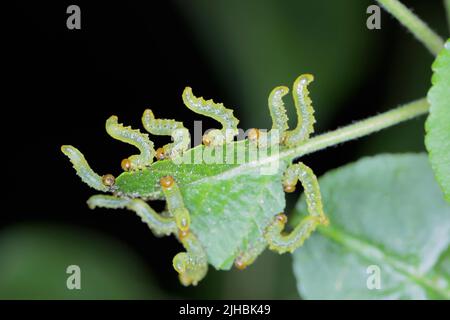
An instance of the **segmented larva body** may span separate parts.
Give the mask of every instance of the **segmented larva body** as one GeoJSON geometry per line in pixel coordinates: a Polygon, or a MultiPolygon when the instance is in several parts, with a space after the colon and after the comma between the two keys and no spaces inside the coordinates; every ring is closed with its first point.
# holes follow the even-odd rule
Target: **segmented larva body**
{"type": "Polygon", "coordinates": [[[312,102],[309,96],[308,86],[315,78],[309,74],[303,74],[296,79],[293,86],[293,99],[297,114],[298,123],[296,128],[290,131],[286,132],[286,138],[284,143],[289,146],[294,146],[308,139],[310,135],[314,130],[313,126],[315,122],[314,114],[314,110],[312,106],[312,102]]]}
{"type": "Polygon", "coordinates": [[[289,92],[289,88],[284,86],[280,86],[273,89],[270,94],[268,100],[269,109],[272,120],[272,130],[275,129],[280,130],[282,133],[288,129],[288,118],[286,114],[286,110],[284,105],[283,98],[289,92]]]}
{"type": "Polygon", "coordinates": [[[320,223],[317,217],[308,216],[301,221],[290,233],[286,235],[282,233],[284,229],[287,219],[281,218],[276,217],[274,224],[270,225],[267,229],[265,236],[269,244],[269,248],[276,251],[281,254],[287,252],[293,252],[297,248],[303,245],[304,242],[311,234],[317,227],[320,223]]]}
{"type": "Polygon", "coordinates": [[[132,145],[136,147],[140,150],[140,154],[131,156],[122,162],[122,166],[124,170],[132,170],[141,169],[152,164],[155,153],[153,142],[149,139],[148,135],[140,132],[139,130],[129,127],[125,127],[121,124],[119,124],[117,116],[111,116],[106,122],[106,130],[109,135],[115,139],[132,145]]]}
{"type": "Polygon", "coordinates": [[[190,142],[190,138],[189,131],[184,127],[183,123],[170,119],[156,119],[153,113],[150,109],[146,109],[142,117],[142,122],[145,129],[150,133],[156,135],[163,135],[172,136],[174,142],[167,144],[162,147],[162,154],[159,154],[157,149],[157,158],[160,159],[168,157],[169,158],[173,158],[176,156],[181,154],[189,148],[190,142]]]}
{"type": "Polygon", "coordinates": [[[286,130],[288,129],[288,118],[286,114],[286,110],[284,105],[283,98],[290,90],[284,86],[280,86],[273,89],[270,94],[268,99],[268,103],[270,114],[272,121],[272,127],[270,131],[266,132],[260,131],[258,142],[259,147],[265,147],[273,145],[278,144],[284,139],[286,130]]]}
{"type": "Polygon", "coordinates": [[[184,104],[191,110],[195,112],[212,118],[222,124],[222,130],[212,130],[205,134],[203,141],[208,145],[214,146],[222,144],[223,142],[227,143],[233,140],[234,136],[238,134],[237,126],[240,121],[234,117],[232,110],[227,108],[221,103],[215,103],[212,99],[205,101],[202,97],[198,98],[194,96],[190,87],[186,87],[182,96],[184,104]]]}
{"type": "Polygon", "coordinates": [[[182,196],[178,186],[172,176],[165,176],[160,179],[160,183],[163,192],[165,196],[169,211],[173,214],[177,225],[180,230],[184,232],[188,232],[190,225],[190,215],[184,204],[182,196]]]}
{"type": "Polygon", "coordinates": [[[303,244],[303,243],[315,229],[319,224],[328,225],[328,220],[324,213],[323,208],[320,190],[317,178],[309,167],[302,163],[290,165],[286,170],[283,177],[283,185],[286,192],[291,192],[295,190],[295,186],[299,180],[303,187],[308,209],[309,216],[303,219],[293,231],[286,235],[281,234],[288,219],[284,214],[277,216],[274,223],[268,227],[266,232],[265,237],[269,244],[269,248],[280,253],[291,252],[303,244]]]}
{"type": "Polygon", "coordinates": [[[83,154],[79,150],[72,146],[66,145],[61,146],[61,150],[70,160],[77,174],[81,179],[84,182],[91,187],[99,191],[103,191],[105,192],[109,190],[109,186],[105,185],[102,177],[93,171],[86,160],[83,154]]]}
{"type": "Polygon", "coordinates": [[[173,218],[164,217],[162,214],[159,214],[150,207],[147,203],[140,199],[119,198],[114,196],[104,195],[97,195],[90,197],[87,203],[90,209],[94,209],[97,207],[113,209],[126,208],[129,210],[133,211],[141,218],[142,222],[146,223],[155,236],[162,236],[176,233],[177,227],[173,218]]]}
{"type": "Polygon", "coordinates": [[[202,279],[206,275],[208,268],[208,264],[207,257],[202,245],[194,234],[190,232],[179,233],[178,238],[186,250],[186,252],[181,252],[174,256],[172,263],[174,268],[179,274],[179,279],[182,284],[186,286],[191,285],[197,285],[198,281],[202,279]]]}
{"type": "Polygon", "coordinates": [[[303,187],[305,194],[308,207],[308,211],[310,215],[325,218],[325,215],[323,211],[322,201],[319,184],[317,178],[313,172],[309,167],[302,163],[298,163],[292,165],[287,168],[284,174],[283,179],[283,185],[286,191],[287,188],[295,187],[295,186],[299,180],[303,187]]]}

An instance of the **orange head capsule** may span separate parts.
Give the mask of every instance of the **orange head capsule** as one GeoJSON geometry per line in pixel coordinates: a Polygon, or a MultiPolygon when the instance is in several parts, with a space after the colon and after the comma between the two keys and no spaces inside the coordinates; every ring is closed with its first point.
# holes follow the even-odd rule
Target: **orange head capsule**
{"type": "Polygon", "coordinates": [[[202,139],[202,141],[205,146],[209,146],[211,143],[212,142],[210,138],[206,135],[204,135],[202,139]]]}
{"type": "Polygon", "coordinates": [[[248,139],[251,141],[257,141],[259,139],[260,133],[259,129],[253,128],[248,131],[248,139]]]}
{"type": "Polygon", "coordinates": [[[163,160],[165,157],[165,153],[163,148],[161,147],[156,150],[156,154],[155,155],[157,160],[163,160]]]}
{"type": "Polygon", "coordinates": [[[287,193],[291,193],[295,191],[295,185],[285,185],[284,187],[284,191],[287,193]]]}
{"type": "Polygon", "coordinates": [[[328,226],[330,222],[329,223],[329,219],[325,216],[323,216],[319,218],[319,222],[323,225],[326,226],[328,226]]]}
{"type": "Polygon", "coordinates": [[[165,176],[160,179],[160,185],[164,188],[170,188],[174,183],[175,182],[172,176],[165,176]]]}
{"type": "Polygon", "coordinates": [[[107,174],[102,176],[102,183],[106,186],[110,187],[114,185],[115,181],[115,177],[114,176],[110,174],[107,174]]]}
{"type": "Polygon", "coordinates": [[[234,263],[235,267],[239,270],[244,270],[247,266],[240,258],[236,258],[235,262],[234,263]]]}
{"type": "Polygon", "coordinates": [[[178,232],[178,236],[180,240],[181,240],[185,239],[188,235],[189,234],[189,230],[179,230],[178,232]]]}
{"type": "Polygon", "coordinates": [[[283,213],[281,213],[276,216],[277,221],[278,221],[283,224],[286,224],[287,222],[287,216],[283,213]]]}
{"type": "Polygon", "coordinates": [[[124,171],[129,171],[131,168],[131,161],[128,159],[123,159],[121,162],[121,166],[124,171]]]}

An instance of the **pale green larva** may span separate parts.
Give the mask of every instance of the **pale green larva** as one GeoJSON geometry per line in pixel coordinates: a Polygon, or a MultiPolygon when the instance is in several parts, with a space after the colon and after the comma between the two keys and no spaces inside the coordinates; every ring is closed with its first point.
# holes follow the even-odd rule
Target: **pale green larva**
{"type": "Polygon", "coordinates": [[[286,114],[286,111],[282,97],[283,98],[289,91],[288,87],[280,86],[273,89],[269,96],[268,101],[269,109],[272,120],[272,130],[276,129],[282,132],[286,131],[288,128],[288,118],[286,114]]]}
{"type": "Polygon", "coordinates": [[[289,92],[288,88],[284,86],[274,88],[268,98],[269,109],[272,120],[272,129],[268,132],[260,131],[259,146],[266,147],[274,144],[281,143],[287,146],[294,146],[306,141],[314,130],[313,126],[315,122],[314,113],[312,106],[312,102],[309,96],[308,85],[315,79],[309,74],[305,74],[298,77],[294,83],[292,93],[297,115],[297,126],[292,130],[288,130],[288,119],[283,101],[283,97],[289,92]]]}
{"type": "Polygon", "coordinates": [[[328,225],[328,220],[324,213],[319,185],[316,177],[310,168],[301,162],[290,166],[286,170],[283,177],[283,185],[285,192],[293,192],[298,181],[300,181],[304,189],[309,214],[308,218],[303,220],[301,224],[297,225],[298,230],[303,230],[303,232],[293,232],[287,235],[281,233],[287,221],[284,215],[279,215],[273,225],[269,226],[266,236],[270,248],[282,253],[287,252],[291,252],[303,244],[313,230],[319,225],[328,225]]]}
{"type": "Polygon", "coordinates": [[[232,110],[227,108],[221,103],[215,103],[212,99],[208,100],[204,100],[202,97],[198,98],[194,96],[190,87],[186,87],[182,95],[184,103],[189,109],[197,113],[210,117],[214,119],[222,124],[222,130],[211,130],[202,138],[205,145],[215,146],[232,141],[234,136],[238,134],[238,130],[237,126],[240,120],[234,117],[232,110]]]}
{"type": "Polygon", "coordinates": [[[270,94],[268,99],[268,103],[270,114],[272,121],[272,127],[269,132],[265,131],[259,130],[258,135],[258,143],[260,147],[265,147],[280,143],[284,140],[286,132],[288,128],[288,118],[286,114],[286,110],[284,105],[283,98],[290,90],[284,86],[280,86],[273,89],[270,94]]]}
{"type": "Polygon", "coordinates": [[[88,185],[96,190],[106,192],[109,188],[103,182],[102,177],[93,171],[86,160],[83,154],[77,149],[72,146],[62,146],[61,150],[70,160],[75,170],[82,180],[84,182],[88,185]]]}
{"type": "Polygon", "coordinates": [[[294,83],[292,93],[297,115],[297,126],[295,129],[286,132],[286,137],[284,143],[289,146],[297,145],[302,142],[308,139],[310,135],[314,130],[313,126],[315,122],[314,114],[314,110],[312,106],[312,102],[309,96],[308,85],[315,79],[311,74],[305,74],[298,77],[294,83]]]}
{"type": "Polygon", "coordinates": [[[156,135],[171,135],[173,139],[173,143],[166,144],[161,148],[156,151],[156,156],[159,161],[165,158],[173,158],[181,154],[189,148],[190,140],[189,131],[184,127],[183,123],[170,119],[156,119],[153,113],[150,109],[146,109],[142,117],[142,122],[145,129],[150,133],[156,135]]]}
{"type": "Polygon", "coordinates": [[[155,153],[153,142],[149,139],[148,135],[130,127],[125,127],[118,122],[117,116],[111,116],[106,122],[106,130],[109,135],[115,139],[132,145],[139,149],[140,153],[139,155],[132,155],[122,162],[122,168],[127,171],[132,170],[142,169],[152,164],[155,153]]]}

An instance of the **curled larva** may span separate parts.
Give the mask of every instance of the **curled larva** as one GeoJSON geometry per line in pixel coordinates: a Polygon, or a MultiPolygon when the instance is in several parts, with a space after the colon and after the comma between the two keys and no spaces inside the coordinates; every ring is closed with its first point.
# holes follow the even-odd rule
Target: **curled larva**
{"type": "Polygon", "coordinates": [[[179,253],[173,258],[173,267],[179,274],[179,278],[181,283],[186,286],[191,285],[197,285],[200,280],[203,279],[207,272],[208,266],[207,257],[201,244],[194,234],[190,232],[184,232],[182,237],[178,237],[180,241],[187,251],[179,253]]]}
{"type": "Polygon", "coordinates": [[[109,135],[115,139],[132,145],[136,147],[140,150],[140,154],[131,156],[122,162],[122,167],[126,170],[132,170],[141,169],[152,164],[155,153],[153,142],[149,138],[147,134],[142,133],[138,130],[135,130],[130,127],[125,127],[121,124],[119,124],[117,116],[111,116],[106,122],[106,130],[109,135]]]}
{"type": "Polygon", "coordinates": [[[299,247],[303,245],[304,242],[311,234],[317,227],[320,224],[318,218],[316,217],[309,216],[305,218],[288,234],[284,234],[283,231],[285,224],[284,219],[277,216],[275,219],[273,224],[268,227],[265,234],[265,238],[267,239],[270,249],[278,252],[279,253],[292,252],[299,247]]]}
{"type": "Polygon", "coordinates": [[[277,215],[273,223],[268,227],[264,236],[269,244],[269,248],[280,253],[291,252],[301,245],[320,224],[324,225],[328,225],[328,220],[324,213],[319,185],[316,177],[310,168],[302,163],[290,165],[285,172],[283,179],[283,186],[290,191],[294,189],[297,182],[300,181],[303,187],[308,209],[309,216],[305,217],[289,234],[283,234],[283,229],[287,222],[287,217],[283,214],[277,215]]]}
{"type": "Polygon", "coordinates": [[[319,184],[317,178],[313,172],[309,167],[304,164],[300,162],[301,163],[294,164],[288,167],[285,172],[283,178],[283,186],[286,192],[292,192],[299,179],[303,187],[306,199],[309,214],[316,217],[325,218],[319,184]]]}
{"type": "Polygon", "coordinates": [[[221,103],[216,103],[212,100],[204,100],[202,97],[198,98],[194,96],[190,87],[186,87],[182,96],[184,104],[191,110],[199,114],[210,117],[222,124],[222,130],[212,130],[204,135],[203,141],[207,144],[213,146],[219,145],[223,143],[227,143],[233,140],[234,136],[238,134],[238,130],[237,126],[240,120],[234,117],[232,110],[227,108],[221,103]]]}
{"type": "Polygon", "coordinates": [[[173,137],[173,143],[165,144],[157,154],[157,159],[162,159],[166,157],[172,158],[176,156],[181,154],[189,148],[190,141],[190,137],[189,132],[184,126],[182,122],[177,121],[169,119],[156,119],[153,113],[150,109],[146,109],[142,117],[142,122],[145,129],[152,134],[157,135],[168,135],[173,137]]]}
{"type": "Polygon", "coordinates": [[[105,185],[103,177],[94,172],[90,167],[83,154],[79,150],[72,146],[68,145],[62,145],[61,150],[70,160],[77,174],[81,179],[84,182],[91,187],[99,191],[109,191],[109,186],[105,185]]]}
{"type": "Polygon", "coordinates": [[[286,132],[285,144],[289,146],[294,146],[299,144],[308,139],[310,135],[314,130],[313,126],[315,122],[314,114],[314,110],[312,106],[312,102],[309,96],[308,85],[313,81],[314,77],[309,74],[305,74],[298,77],[294,83],[292,93],[297,116],[297,128],[286,132]]]}

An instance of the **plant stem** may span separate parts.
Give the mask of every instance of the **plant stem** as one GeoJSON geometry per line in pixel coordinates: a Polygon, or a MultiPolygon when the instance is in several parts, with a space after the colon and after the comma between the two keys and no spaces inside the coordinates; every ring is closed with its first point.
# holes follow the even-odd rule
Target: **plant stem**
{"type": "Polygon", "coordinates": [[[295,158],[345,142],[359,138],[416,117],[427,113],[429,109],[429,105],[425,97],[419,100],[412,102],[375,116],[366,119],[346,126],[330,132],[313,137],[303,144],[297,147],[280,152],[280,158],[287,158],[291,157],[295,158]]]}
{"type": "MultiPolygon", "coordinates": [[[[411,32],[413,33],[415,37],[425,45],[432,54],[436,55],[440,52],[443,47],[444,43],[442,39],[432,30],[417,16],[413,13],[407,7],[397,0],[377,0],[380,4],[411,32]]],[[[448,5],[449,0],[446,0],[448,5]]]]}
{"type": "MultiPolygon", "coordinates": [[[[240,174],[244,168],[254,168],[282,160],[291,161],[308,154],[345,142],[350,141],[381,130],[427,113],[429,109],[429,104],[425,98],[409,103],[391,110],[369,118],[323,134],[315,136],[306,141],[302,144],[296,147],[285,147],[281,151],[272,153],[270,156],[263,156],[262,158],[247,162],[239,166],[232,168],[221,174],[228,177],[240,174]]],[[[199,183],[209,178],[205,178],[196,181],[195,183],[199,183]]],[[[245,144],[247,140],[242,140],[238,142],[245,144]]],[[[201,148],[201,145],[194,148],[201,148]]]]}
{"type": "Polygon", "coordinates": [[[450,31],[450,0],[444,0],[444,6],[446,11],[447,19],[449,29],[450,31]]]}

